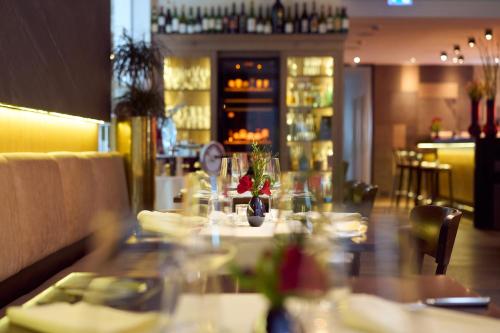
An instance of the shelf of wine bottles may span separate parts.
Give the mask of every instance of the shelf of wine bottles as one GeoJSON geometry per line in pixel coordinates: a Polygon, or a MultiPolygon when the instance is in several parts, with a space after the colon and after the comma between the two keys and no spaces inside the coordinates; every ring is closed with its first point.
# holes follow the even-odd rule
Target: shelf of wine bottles
{"type": "Polygon", "coordinates": [[[164,7],[153,6],[151,17],[151,31],[155,34],[279,34],[320,34],[347,33],[349,29],[349,18],[345,7],[335,7],[322,5],[317,8],[315,1],[304,1],[300,4],[296,2],[293,6],[284,7],[281,1],[277,0],[272,6],[261,5],[255,6],[252,0],[247,9],[248,1],[242,1],[238,4],[234,2],[230,7],[220,5],[207,7],[195,6],[186,7],[185,5],[164,7]]]}
{"type": "Polygon", "coordinates": [[[287,111],[286,115],[287,133],[286,139],[289,150],[290,166],[292,170],[299,170],[311,168],[320,171],[326,171],[331,169],[333,152],[332,129],[334,81],[334,57],[312,57],[287,57],[287,74],[286,99],[287,111]]]}

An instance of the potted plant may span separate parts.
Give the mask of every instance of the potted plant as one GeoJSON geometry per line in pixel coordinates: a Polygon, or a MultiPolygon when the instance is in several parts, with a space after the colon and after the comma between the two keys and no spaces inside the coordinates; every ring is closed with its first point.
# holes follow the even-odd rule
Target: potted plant
{"type": "Polygon", "coordinates": [[[117,98],[115,112],[120,119],[125,119],[130,125],[130,146],[126,151],[130,152],[127,157],[129,165],[129,173],[132,209],[136,213],[144,209],[153,209],[154,201],[154,182],[156,154],[156,119],[164,115],[164,103],[158,79],[162,64],[159,50],[156,46],[144,41],[135,41],[129,36],[124,33],[121,44],[114,49],[113,69],[117,82],[125,88],[125,92],[117,98]]]}
{"type": "Polygon", "coordinates": [[[254,227],[260,227],[264,221],[265,215],[265,207],[259,195],[271,195],[271,180],[268,175],[265,175],[265,169],[271,158],[271,154],[265,151],[261,146],[254,142],[252,145],[252,150],[250,154],[250,160],[251,166],[248,173],[240,178],[237,188],[237,193],[242,194],[248,191],[251,192],[252,196],[247,208],[247,217],[250,225],[254,227]]]}
{"type": "Polygon", "coordinates": [[[431,131],[431,135],[432,139],[437,140],[439,139],[439,133],[442,127],[442,119],[439,117],[434,117],[431,122],[431,128],[430,126],[431,131]]]}
{"type": "Polygon", "coordinates": [[[231,268],[233,276],[240,284],[242,288],[260,293],[268,300],[268,309],[265,324],[265,332],[270,333],[299,333],[304,331],[303,327],[292,316],[286,306],[286,300],[291,297],[296,297],[313,301],[324,297],[329,290],[328,267],[321,253],[320,247],[307,240],[304,233],[291,233],[291,235],[276,237],[274,246],[262,254],[251,273],[234,264],[231,268]]]}
{"type": "Polygon", "coordinates": [[[491,40],[482,41],[480,39],[477,44],[482,66],[484,78],[484,94],[486,98],[487,117],[485,127],[484,125],[484,130],[486,138],[495,138],[497,132],[495,110],[495,99],[497,91],[497,85],[500,63],[500,44],[491,40]]]}

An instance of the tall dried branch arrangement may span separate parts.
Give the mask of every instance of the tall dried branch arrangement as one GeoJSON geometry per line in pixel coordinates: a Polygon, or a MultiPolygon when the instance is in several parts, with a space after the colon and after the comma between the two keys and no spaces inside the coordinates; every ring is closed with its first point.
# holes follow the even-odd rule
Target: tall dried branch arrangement
{"type": "Polygon", "coordinates": [[[483,72],[484,76],[484,86],[486,97],[489,99],[494,99],[496,95],[497,89],[498,77],[500,65],[500,42],[491,40],[480,40],[477,44],[482,65],[483,72]]]}

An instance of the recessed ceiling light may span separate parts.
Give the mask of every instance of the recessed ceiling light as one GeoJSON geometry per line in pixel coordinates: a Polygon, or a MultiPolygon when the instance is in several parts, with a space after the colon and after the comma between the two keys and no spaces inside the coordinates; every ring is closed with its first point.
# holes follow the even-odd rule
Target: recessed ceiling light
{"type": "Polygon", "coordinates": [[[458,64],[458,57],[454,56],[452,59],[452,62],[456,64],[457,62],[458,64]]]}
{"type": "Polygon", "coordinates": [[[469,47],[473,48],[474,46],[475,48],[475,38],[473,37],[469,37],[468,39],[468,43],[469,47]]]}
{"type": "Polygon", "coordinates": [[[456,55],[460,54],[460,47],[457,43],[455,46],[454,44],[454,48],[453,50],[456,55]]]}
{"type": "Polygon", "coordinates": [[[359,64],[361,60],[359,56],[357,56],[353,58],[353,62],[356,64],[359,64]]]}
{"type": "Polygon", "coordinates": [[[486,29],[485,31],[485,35],[484,35],[486,40],[492,40],[493,36],[493,34],[492,29],[486,29]]]}
{"type": "Polygon", "coordinates": [[[442,62],[446,62],[448,58],[447,53],[443,51],[442,53],[441,51],[440,59],[442,62]]]}
{"type": "Polygon", "coordinates": [[[458,62],[459,64],[463,64],[464,62],[464,56],[462,55],[461,54],[458,58],[458,62]]]}
{"type": "Polygon", "coordinates": [[[410,60],[410,61],[412,64],[416,63],[416,58],[415,57],[411,57],[410,60]]]}

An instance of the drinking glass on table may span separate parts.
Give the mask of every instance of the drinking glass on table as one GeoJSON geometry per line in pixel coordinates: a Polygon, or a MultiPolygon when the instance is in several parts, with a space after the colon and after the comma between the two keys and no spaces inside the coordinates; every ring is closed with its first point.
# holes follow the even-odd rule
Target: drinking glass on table
{"type": "Polygon", "coordinates": [[[229,157],[223,157],[221,163],[220,175],[226,184],[223,185],[228,185],[228,189],[232,190],[236,189],[237,183],[238,185],[239,180],[244,174],[242,171],[241,166],[238,159],[236,155],[229,157]]]}

